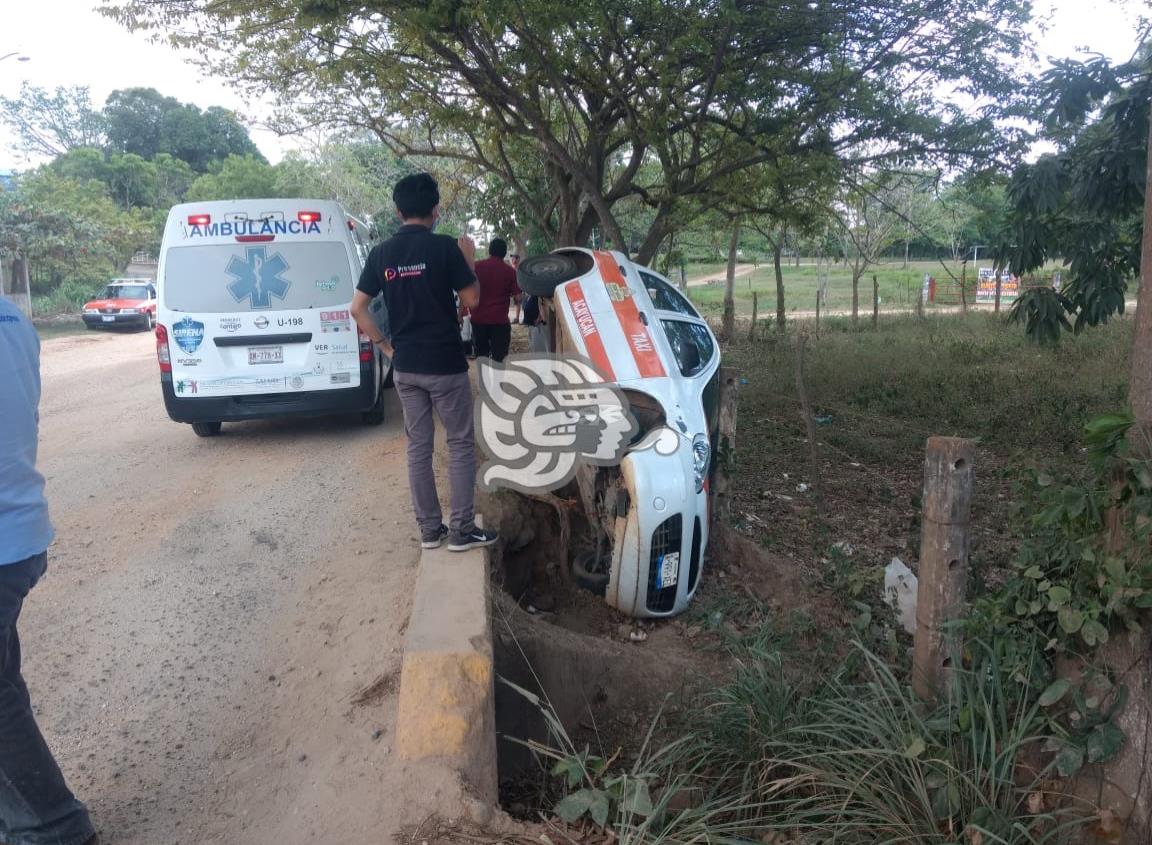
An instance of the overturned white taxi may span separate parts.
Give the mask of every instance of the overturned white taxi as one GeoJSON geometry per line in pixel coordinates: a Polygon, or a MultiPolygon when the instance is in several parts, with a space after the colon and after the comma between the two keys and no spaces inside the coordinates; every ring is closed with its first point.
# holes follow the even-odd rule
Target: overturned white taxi
{"type": "Polygon", "coordinates": [[[603,593],[608,604],[633,617],[671,616],[684,611],[697,589],[709,533],[709,477],[717,432],[720,355],[714,334],[690,302],[667,279],[615,252],[568,248],[522,262],[517,270],[520,288],[543,299],[550,349],[559,358],[586,359],[607,383],[623,394],[635,422],[621,458],[607,465],[584,461],[576,469],[571,492],[580,499],[579,513],[572,526],[570,556],[574,575],[582,584],[603,593]]]}

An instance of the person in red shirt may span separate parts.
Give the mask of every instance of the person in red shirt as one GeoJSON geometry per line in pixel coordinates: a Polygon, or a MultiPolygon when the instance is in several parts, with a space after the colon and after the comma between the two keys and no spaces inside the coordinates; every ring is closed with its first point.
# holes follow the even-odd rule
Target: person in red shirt
{"type": "Polygon", "coordinates": [[[505,239],[497,238],[490,242],[488,249],[489,257],[474,264],[480,288],[479,304],[470,311],[476,357],[487,356],[498,362],[502,362],[506,356],[510,347],[511,328],[509,316],[510,300],[520,304],[521,292],[516,281],[516,270],[506,263],[507,245],[505,239]]]}

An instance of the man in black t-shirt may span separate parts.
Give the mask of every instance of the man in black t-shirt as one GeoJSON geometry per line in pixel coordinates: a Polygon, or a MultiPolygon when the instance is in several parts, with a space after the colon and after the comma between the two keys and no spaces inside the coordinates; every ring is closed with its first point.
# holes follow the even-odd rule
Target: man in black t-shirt
{"type": "Polygon", "coordinates": [[[439,215],[439,193],[436,181],[425,172],[400,179],[392,194],[403,225],[395,236],[371,249],[350,309],[360,328],[393,360],[394,382],[404,411],[410,491],[424,549],[438,548],[447,536],[452,552],[494,544],[497,534],[477,528],[474,521],[475,450],[472,395],[467,363],[460,342],[455,294],[463,307],[475,307],[479,300],[479,288],[473,268],[475,245],[466,235],[457,241],[447,236],[432,234],[439,215]],[[451,494],[450,528],[444,525],[433,472],[434,410],[447,432],[451,494]],[[391,336],[385,339],[369,308],[374,297],[382,293],[391,336]]]}

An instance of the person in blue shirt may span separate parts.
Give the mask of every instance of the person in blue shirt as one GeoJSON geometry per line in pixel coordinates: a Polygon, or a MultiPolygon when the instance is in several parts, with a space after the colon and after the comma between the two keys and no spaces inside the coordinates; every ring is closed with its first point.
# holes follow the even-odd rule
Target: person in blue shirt
{"type": "Polygon", "coordinates": [[[25,598],[47,568],[47,549],[54,536],[44,493],[44,480],[36,468],[40,390],[39,339],[32,325],[11,301],[0,295],[0,841],[10,845],[93,845],[98,840],[85,806],[72,795],[36,723],[27,688],[21,674],[21,654],[16,624],[25,598]]]}

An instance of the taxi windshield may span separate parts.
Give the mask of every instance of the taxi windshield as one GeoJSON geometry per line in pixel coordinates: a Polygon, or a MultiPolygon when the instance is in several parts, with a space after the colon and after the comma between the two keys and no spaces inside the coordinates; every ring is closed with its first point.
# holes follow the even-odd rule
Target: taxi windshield
{"type": "Polygon", "coordinates": [[[99,298],[108,299],[123,299],[140,300],[148,298],[148,289],[146,285],[107,285],[99,295],[99,298]]]}

